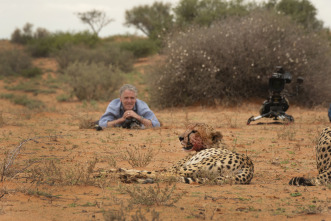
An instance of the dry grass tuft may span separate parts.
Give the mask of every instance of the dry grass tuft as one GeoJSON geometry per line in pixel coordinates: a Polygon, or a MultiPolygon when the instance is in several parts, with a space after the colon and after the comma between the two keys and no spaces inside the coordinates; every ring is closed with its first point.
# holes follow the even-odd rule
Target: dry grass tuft
{"type": "Polygon", "coordinates": [[[46,160],[42,162],[38,165],[31,169],[28,178],[35,182],[39,184],[58,185],[94,185],[98,184],[98,179],[94,179],[93,174],[95,166],[99,159],[96,158],[91,161],[88,161],[84,166],[80,163],[71,166],[67,165],[63,165],[60,161],[56,160],[46,160]]]}
{"type": "Polygon", "coordinates": [[[125,160],[133,167],[142,167],[146,166],[151,162],[153,158],[157,153],[154,149],[149,147],[145,147],[145,145],[139,147],[135,145],[134,146],[128,147],[126,147],[125,152],[122,156],[123,160],[125,160]]]}
{"type": "Polygon", "coordinates": [[[159,184],[157,183],[155,187],[151,186],[144,188],[138,185],[136,185],[125,187],[124,191],[129,194],[131,198],[130,197],[129,203],[132,204],[136,204],[150,206],[156,205],[157,206],[172,206],[182,198],[183,194],[175,194],[176,184],[172,185],[166,185],[166,187],[165,188],[161,188],[159,184]]]}
{"type": "Polygon", "coordinates": [[[296,131],[294,126],[292,125],[287,125],[289,126],[284,126],[284,128],[280,131],[277,132],[277,135],[278,139],[282,139],[285,140],[294,141],[296,136],[296,131]]]}
{"type": "Polygon", "coordinates": [[[96,124],[96,121],[91,119],[92,118],[85,117],[81,117],[83,118],[79,118],[79,129],[94,129],[96,124]]]}
{"type": "Polygon", "coordinates": [[[3,117],[3,113],[1,111],[0,113],[0,127],[3,127],[5,125],[5,121],[3,117]]]}

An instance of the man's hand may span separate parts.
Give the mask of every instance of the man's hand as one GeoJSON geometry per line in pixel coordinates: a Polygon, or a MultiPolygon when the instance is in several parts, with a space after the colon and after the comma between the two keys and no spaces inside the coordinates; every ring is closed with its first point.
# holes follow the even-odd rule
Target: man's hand
{"type": "Polygon", "coordinates": [[[152,122],[149,120],[142,117],[144,116],[139,116],[137,113],[132,110],[127,110],[123,115],[123,116],[125,119],[130,118],[134,118],[136,119],[144,125],[146,126],[144,127],[152,127],[152,122]]]}
{"type": "Polygon", "coordinates": [[[138,120],[141,120],[139,119],[140,117],[138,114],[131,110],[127,110],[123,115],[123,116],[125,119],[130,118],[134,118],[138,120]]]}

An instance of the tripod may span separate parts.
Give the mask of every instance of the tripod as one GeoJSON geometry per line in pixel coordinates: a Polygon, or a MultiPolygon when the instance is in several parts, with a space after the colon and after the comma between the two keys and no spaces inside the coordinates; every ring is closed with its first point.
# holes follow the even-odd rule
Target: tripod
{"type": "Polygon", "coordinates": [[[248,119],[247,124],[248,125],[253,121],[260,120],[258,119],[265,118],[275,118],[272,120],[281,120],[290,122],[294,122],[294,118],[292,116],[285,113],[289,107],[289,103],[287,99],[284,95],[282,95],[279,93],[273,93],[262,105],[260,109],[260,115],[256,117],[253,116],[248,119]]]}

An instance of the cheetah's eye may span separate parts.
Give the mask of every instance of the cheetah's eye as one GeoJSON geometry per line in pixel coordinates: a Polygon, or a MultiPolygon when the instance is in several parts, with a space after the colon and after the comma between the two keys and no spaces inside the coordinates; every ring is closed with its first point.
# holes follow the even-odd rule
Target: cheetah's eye
{"type": "Polygon", "coordinates": [[[196,130],[192,130],[191,133],[197,133],[197,131],[196,130]]]}

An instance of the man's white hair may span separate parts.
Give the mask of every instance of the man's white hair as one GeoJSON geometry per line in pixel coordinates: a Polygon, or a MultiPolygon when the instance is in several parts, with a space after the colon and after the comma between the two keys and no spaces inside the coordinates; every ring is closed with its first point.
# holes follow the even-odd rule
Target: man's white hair
{"type": "Polygon", "coordinates": [[[120,97],[124,91],[128,90],[134,92],[136,96],[138,95],[138,91],[136,87],[130,84],[126,84],[121,87],[119,93],[120,91],[120,97]]]}

